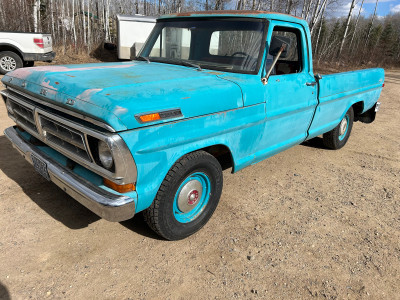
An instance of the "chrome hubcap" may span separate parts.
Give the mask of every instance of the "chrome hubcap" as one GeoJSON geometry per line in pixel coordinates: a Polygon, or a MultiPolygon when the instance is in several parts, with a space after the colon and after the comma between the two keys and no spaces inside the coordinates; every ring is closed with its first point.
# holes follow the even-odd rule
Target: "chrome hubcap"
{"type": "Polygon", "coordinates": [[[343,118],[340,124],[339,129],[339,135],[341,136],[345,134],[347,128],[348,122],[346,117],[344,118],[343,118]]]}
{"type": "Polygon", "coordinates": [[[15,59],[9,56],[5,56],[0,59],[0,65],[2,69],[8,72],[16,69],[16,63],[15,59]]]}
{"type": "Polygon", "coordinates": [[[202,196],[203,188],[201,182],[197,180],[193,179],[193,180],[188,181],[182,188],[179,194],[177,204],[178,207],[181,212],[186,213],[194,209],[199,202],[198,201],[202,196]]]}

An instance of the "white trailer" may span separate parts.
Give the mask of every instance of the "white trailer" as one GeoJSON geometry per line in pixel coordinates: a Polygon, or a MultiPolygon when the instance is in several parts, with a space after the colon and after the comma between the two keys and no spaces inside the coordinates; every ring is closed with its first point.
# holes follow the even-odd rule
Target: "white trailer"
{"type": "Polygon", "coordinates": [[[132,59],[138,54],[153,28],[156,22],[156,18],[147,16],[139,15],[130,16],[124,15],[117,15],[118,44],[118,59],[132,59]]]}

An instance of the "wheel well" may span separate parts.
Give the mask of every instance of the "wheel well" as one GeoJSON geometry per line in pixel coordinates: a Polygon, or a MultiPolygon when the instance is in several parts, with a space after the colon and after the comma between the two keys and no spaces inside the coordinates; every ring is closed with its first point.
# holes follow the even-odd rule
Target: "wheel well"
{"type": "Polygon", "coordinates": [[[354,115],[354,121],[358,121],[359,119],[359,117],[362,113],[364,109],[364,105],[363,101],[361,101],[356,103],[351,107],[353,107],[354,115]]]}
{"type": "Polygon", "coordinates": [[[227,146],[220,144],[211,146],[200,149],[203,150],[209,153],[215,157],[219,162],[222,168],[222,170],[225,170],[229,168],[234,168],[232,155],[230,150],[227,146]]]}
{"type": "Polygon", "coordinates": [[[15,53],[19,55],[23,61],[23,57],[21,53],[18,48],[14,47],[15,46],[5,45],[0,45],[0,52],[6,51],[10,51],[15,53]]]}

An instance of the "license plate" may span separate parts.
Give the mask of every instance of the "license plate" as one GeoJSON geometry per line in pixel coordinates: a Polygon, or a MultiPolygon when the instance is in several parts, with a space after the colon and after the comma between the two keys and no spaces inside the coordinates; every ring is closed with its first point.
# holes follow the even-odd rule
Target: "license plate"
{"type": "Polygon", "coordinates": [[[50,181],[50,179],[47,168],[47,164],[39,158],[33,154],[31,154],[31,158],[33,163],[33,165],[36,171],[46,179],[50,181]]]}

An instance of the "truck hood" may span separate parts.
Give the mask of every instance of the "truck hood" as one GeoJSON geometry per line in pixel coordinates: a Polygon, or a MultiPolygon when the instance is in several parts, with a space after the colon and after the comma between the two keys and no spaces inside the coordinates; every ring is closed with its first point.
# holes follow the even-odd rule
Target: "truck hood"
{"type": "Polygon", "coordinates": [[[7,85],[39,97],[45,100],[108,124],[118,131],[136,128],[171,121],[171,119],[142,124],[134,117],[141,114],[172,109],[181,109],[182,116],[174,119],[189,118],[233,109],[243,106],[243,101],[240,87],[231,81],[219,78],[216,72],[199,71],[194,68],[153,62],[151,63],[136,61],[132,62],[90,64],[80,65],[48,66],[18,69],[5,75],[2,81],[7,85]]]}

